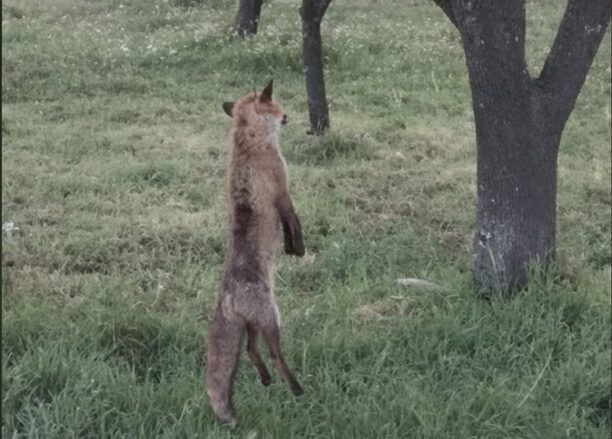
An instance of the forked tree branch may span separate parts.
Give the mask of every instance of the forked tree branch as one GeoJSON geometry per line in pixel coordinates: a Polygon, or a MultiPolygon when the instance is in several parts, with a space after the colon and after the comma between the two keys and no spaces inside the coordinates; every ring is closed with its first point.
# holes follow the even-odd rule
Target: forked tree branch
{"type": "Polygon", "coordinates": [[[536,80],[537,85],[547,94],[553,98],[554,105],[561,103],[561,107],[556,108],[560,123],[564,124],[572,109],[609,23],[612,0],[569,0],[556,37],[540,75],[536,80]]]}

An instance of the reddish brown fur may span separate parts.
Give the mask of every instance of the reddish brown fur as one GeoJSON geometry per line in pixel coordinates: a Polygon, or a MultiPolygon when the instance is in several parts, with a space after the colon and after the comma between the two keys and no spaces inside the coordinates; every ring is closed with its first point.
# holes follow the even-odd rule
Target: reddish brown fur
{"type": "Polygon", "coordinates": [[[261,335],[268,346],[274,365],[288,382],[294,394],[302,394],[302,388],[287,366],[281,353],[279,317],[273,290],[274,259],[280,223],[283,229],[286,253],[303,256],[304,248],[300,222],[294,211],[289,193],[286,165],[278,146],[276,130],[287,121],[281,106],[272,99],[272,81],[260,95],[253,93],[243,97],[235,103],[224,103],[223,108],[232,118],[229,161],[226,183],[226,191],[229,207],[230,229],[229,246],[222,283],[219,289],[215,315],[209,332],[206,374],[206,383],[210,403],[217,418],[233,425],[235,421],[232,399],[234,376],[238,362],[243,334],[247,332],[247,351],[264,385],[268,385],[272,379],[257,349],[257,336],[261,335]]]}

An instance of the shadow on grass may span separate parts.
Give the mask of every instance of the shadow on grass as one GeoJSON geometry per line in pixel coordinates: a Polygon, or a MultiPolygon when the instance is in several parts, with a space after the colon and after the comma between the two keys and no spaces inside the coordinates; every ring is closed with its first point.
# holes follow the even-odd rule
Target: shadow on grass
{"type": "Polygon", "coordinates": [[[125,361],[133,371],[138,383],[150,382],[159,383],[163,376],[172,373],[172,360],[180,358],[179,351],[184,349],[186,344],[190,344],[188,340],[182,340],[180,329],[173,324],[169,324],[158,317],[148,314],[137,316],[125,314],[117,317],[105,324],[100,330],[100,337],[99,342],[102,349],[108,353],[107,360],[117,359],[125,361]]]}
{"type": "Polygon", "coordinates": [[[329,164],[338,159],[347,159],[356,160],[368,158],[367,149],[366,138],[361,138],[348,136],[333,132],[330,132],[322,136],[313,136],[301,137],[292,141],[288,142],[289,147],[285,153],[289,162],[293,163],[323,165],[329,164]]]}

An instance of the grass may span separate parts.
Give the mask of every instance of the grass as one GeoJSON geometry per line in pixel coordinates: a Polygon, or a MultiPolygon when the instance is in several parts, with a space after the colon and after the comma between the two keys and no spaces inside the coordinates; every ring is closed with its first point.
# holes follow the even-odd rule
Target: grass
{"type": "MultiPolygon", "coordinates": [[[[559,160],[558,241],[557,268],[547,275],[535,272],[527,290],[514,300],[480,300],[471,289],[469,267],[474,214],[475,144],[469,89],[458,35],[431,0],[332,3],[323,26],[332,130],[324,139],[309,137],[300,50],[300,26],[296,3],[278,0],[264,5],[260,33],[253,41],[233,41],[228,34],[235,10],[232,2],[171,0],[37,1],[2,2],[2,220],[19,228],[3,232],[2,277],[2,435],[11,438],[256,438],[607,438],[611,435],[610,195],[610,37],[605,37],[563,136],[559,160]],[[245,356],[237,376],[235,401],[240,423],[233,433],[214,422],[203,393],[204,342],[227,243],[223,191],[228,123],[220,104],[264,84],[271,78],[292,122],[280,135],[291,174],[294,203],[303,223],[308,254],[304,259],[278,258],[277,289],[286,357],[307,391],[296,401],[277,374],[270,388],[262,388],[245,356]],[[396,286],[398,277],[426,278],[444,287],[439,291],[420,291],[396,286]]],[[[528,59],[533,75],[541,66],[564,8],[553,0],[528,3],[528,59]]]]}

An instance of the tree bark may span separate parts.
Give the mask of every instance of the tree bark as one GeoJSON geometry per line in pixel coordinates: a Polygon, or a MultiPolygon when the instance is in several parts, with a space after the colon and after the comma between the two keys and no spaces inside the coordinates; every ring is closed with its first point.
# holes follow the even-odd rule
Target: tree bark
{"type": "Polygon", "coordinates": [[[473,273],[476,286],[484,291],[509,293],[525,286],[531,264],[538,261],[546,265],[553,260],[555,250],[557,157],[562,132],[610,19],[610,0],[569,0],[559,32],[539,78],[534,80],[529,74],[525,60],[525,0],[496,2],[460,0],[435,0],[461,34],[469,77],[475,121],[477,149],[477,199],[473,273]]]}
{"type": "Polygon", "coordinates": [[[304,0],[300,9],[302,21],[303,49],[303,59],[308,101],[310,128],[308,134],[322,135],[330,125],[324,78],[322,52],[321,21],[331,0],[304,0]]]}
{"type": "Polygon", "coordinates": [[[258,27],[263,0],[239,0],[238,10],[235,22],[234,30],[237,35],[242,38],[255,35],[257,34],[258,27]]]}

